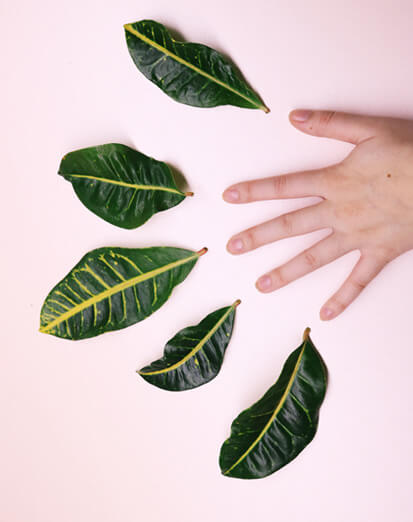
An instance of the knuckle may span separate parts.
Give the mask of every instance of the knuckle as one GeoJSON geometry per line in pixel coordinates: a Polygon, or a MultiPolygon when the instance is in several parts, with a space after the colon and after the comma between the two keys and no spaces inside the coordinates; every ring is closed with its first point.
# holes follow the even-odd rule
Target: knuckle
{"type": "Polygon", "coordinates": [[[256,235],[253,228],[249,230],[246,230],[243,235],[243,241],[246,246],[246,249],[251,250],[257,248],[258,245],[256,235]]]}
{"type": "Polygon", "coordinates": [[[367,286],[367,282],[364,282],[358,279],[353,278],[349,280],[350,283],[357,292],[359,293],[367,286]]]}
{"type": "Polygon", "coordinates": [[[273,286],[277,288],[284,286],[288,283],[286,279],[282,273],[281,269],[275,269],[271,275],[273,286]]]}
{"type": "Polygon", "coordinates": [[[287,176],[283,175],[279,175],[281,176],[276,176],[272,178],[274,193],[277,195],[281,195],[285,193],[287,185],[287,176]]]}
{"type": "Polygon", "coordinates": [[[308,251],[303,254],[305,263],[311,268],[316,268],[319,266],[319,262],[317,258],[312,253],[308,251]]]}
{"type": "Polygon", "coordinates": [[[288,236],[292,234],[293,232],[293,220],[291,214],[283,214],[279,219],[281,228],[283,233],[284,234],[288,236]]]}
{"type": "Polygon", "coordinates": [[[336,113],[336,111],[323,111],[320,113],[319,120],[319,126],[321,130],[325,129],[330,126],[332,121],[334,120],[336,113]]]}
{"type": "Polygon", "coordinates": [[[248,181],[244,183],[239,187],[241,195],[241,199],[244,201],[251,201],[252,197],[252,182],[248,181]]]}

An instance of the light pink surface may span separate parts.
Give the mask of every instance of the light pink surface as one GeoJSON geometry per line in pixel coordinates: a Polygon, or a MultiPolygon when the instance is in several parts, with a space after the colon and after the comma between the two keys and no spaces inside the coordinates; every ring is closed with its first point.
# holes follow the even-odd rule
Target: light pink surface
{"type": "Polygon", "coordinates": [[[385,269],[346,313],[329,324],[318,319],[319,308],[344,279],[357,257],[356,252],[271,295],[259,295],[253,285],[257,277],[314,241],[317,235],[283,241],[236,259],[224,251],[229,235],[303,203],[299,201],[264,203],[234,208],[220,200],[224,187],[239,180],[325,165],[342,159],[351,146],[302,135],[288,124],[287,113],[295,107],[330,108],[369,113],[413,117],[412,27],[413,5],[410,1],[219,0],[83,1],[3,0],[0,5],[2,63],[1,84],[1,240],[0,487],[0,522],[103,522],[218,521],[239,522],[270,520],[297,522],[410,522],[412,518],[412,324],[413,254],[406,254],[385,269]],[[105,245],[146,246],[159,244],[211,249],[184,284],[177,289],[167,305],[142,324],[84,342],[72,343],[37,333],[40,308],[46,294],[88,250],[105,245]],[[297,346],[307,324],[330,370],[330,384],[316,439],[292,464],[267,479],[256,481],[231,480],[220,475],[217,459],[220,447],[236,414],[256,400],[275,380],[288,353],[297,346]],[[141,229],[128,232],[111,226],[83,208],[67,182],[55,175],[61,156],[69,150],[112,141],[123,142],[176,166],[185,174],[195,197],[154,218],[141,229]],[[186,39],[206,43],[230,55],[271,109],[271,114],[228,107],[206,110],[176,104],[138,73],[127,52],[121,24],[151,17],[178,29],[186,39]],[[160,355],[165,341],[180,328],[197,322],[211,310],[235,301],[241,299],[235,332],[220,376],[207,386],[179,395],[149,386],[134,371],[160,355]]]}

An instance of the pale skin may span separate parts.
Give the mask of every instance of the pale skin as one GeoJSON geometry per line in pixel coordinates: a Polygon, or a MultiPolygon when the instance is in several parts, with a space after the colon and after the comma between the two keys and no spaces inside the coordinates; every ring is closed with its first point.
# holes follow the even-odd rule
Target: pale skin
{"type": "Polygon", "coordinates": [[[318,203],[287,213],[238,233],[229,240],[227,248],[231,254],[242,254],[278,240],[304,234],[323,229],[330,229],[329,235],[284,264],[261,276],[256,283],[258,290],[266,293],[274,291],[354,250],[359,251],[360,257],[350,274],[339,289],[321,308],[320,318],[327,321],[338,316],[358,297],[361,292],[390,261],[413,248],[413,121],[391,118],[362,116],[330,111],[314,111],[301,109],[290,112],[290,122],[297,129],[310,135],[331,138],[351,143],[355,146],[347,157],[339,163],[317,170],[297,172],[243,182],[230,186],[223,194],[224,200],[230,203],[241,204],[259,201],[317,196],[323,198],[318,203]]]}

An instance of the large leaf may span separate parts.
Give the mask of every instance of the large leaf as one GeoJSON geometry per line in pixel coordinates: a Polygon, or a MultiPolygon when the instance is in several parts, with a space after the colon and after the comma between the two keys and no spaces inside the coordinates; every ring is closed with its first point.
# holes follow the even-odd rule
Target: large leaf
{"type": "Polygon", "coordinates": [[[59,167],[59,173],[67,180],[71,182],[78,197],[86,207],[99,216],[109,222],[120,227],[128,229],[136,228],[148,220],[154,213],[168,209],[178,204],[188,195],[193,193],[183,193],[177,188],[170,169],[165,163],[158,161],[122,144],[105,144],[71,152],[64,156],[59,167]]]}
{"type": "Polygon", "coordinates": [[[125,25],[126,39],[130,54],[137,68],[151,81],[161,88],[165,93],[178,102],[199,107],[212,107],[228,104],[246,108],[259,109],[270,112],[257,95],[251,90],[233,66],[217,51],[207,46],[195,43],[182,43],[175,40],[164,26],[152,20],[145,20],[125,25]]]}
{"type": "Polygon", "coordinates": [[[85,255],[63,280],[58,283],[48,295],[42,307],[40,331],[60,337],[74,340],[92,337],[108,331],[121,329],[143,320],[157,310],[166,302],[175,286],[183,281],[192,269],[199,257],[206,252],[206,248],[196,252],[179,248],[157,247],[137,249],[106,247],[94,250],[85,255]]]}
{"type": "Polygon", "coordinates": [[[185,328],[179,332],[171,339],[166,344],[163,357],[140,370],[138,373],[147,381],[160,388],[173,391],[181,391],[191,389],[202,385],[210,381],[219,373],[224,357],[225,352],[231,337],[235,315],[235,310],[241,301],[237,300],[233,305],[216,310],[204,318],[198,325],[185,328]]]}
{"type": "Polygon", "coordinates": [[[223,474],[232,477],[249,479],[265,477],[286,465],[300,453],[313,438],[317,430],[319,410],[325,396],[327,381],[327,370],[309,335],[309,329],[306,329],[302,345],[289,356],[276,383],[270,388],[260,400],[239,415],[233,422],[231,428],[231,435],[222,446],[220,456],[220,466],[223,474]]]}

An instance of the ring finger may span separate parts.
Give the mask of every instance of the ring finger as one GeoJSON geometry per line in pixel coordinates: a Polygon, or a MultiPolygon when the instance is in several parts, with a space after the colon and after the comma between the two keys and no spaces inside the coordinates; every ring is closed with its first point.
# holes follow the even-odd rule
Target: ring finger
{"type": "Polygon", "coordinates": [[[340,240],[338,234],[332,233],[308,249],[304,251],[286,263],[259,278],[256,284],[258,290],[265,293],[273,291],[288,284],[301,277],[331,262],[352,250],[344,247],[340,240]]]}

